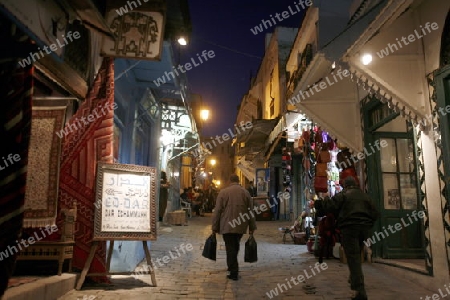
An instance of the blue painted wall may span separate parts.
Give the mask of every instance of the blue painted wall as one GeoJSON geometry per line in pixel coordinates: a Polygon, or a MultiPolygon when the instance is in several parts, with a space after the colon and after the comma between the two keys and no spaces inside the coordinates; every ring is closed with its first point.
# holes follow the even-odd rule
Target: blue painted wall
{"type": "MultiPolygon", "coordinates": [[[[158,167],[157,141],[159,137],[159,122],[152,122],[152,119],[142,114],[142,108],[139,104],[148,91],[145,87],[138,86],[134,78],[133,73],[129,68],[137,61],[121,59],[116,59],[115,62],[115,100],[118,105],[115,115],[115,125],[120,132],[119,154],[116,158],[118,163],[133,164],[158,167]],[[140,141],[135,141],[137,136],[140,141]]],[[[111,263],[111,271],[133,271],[138,264],[144,259],[145,255],[141,241],[115,241],[111,263]]]]}

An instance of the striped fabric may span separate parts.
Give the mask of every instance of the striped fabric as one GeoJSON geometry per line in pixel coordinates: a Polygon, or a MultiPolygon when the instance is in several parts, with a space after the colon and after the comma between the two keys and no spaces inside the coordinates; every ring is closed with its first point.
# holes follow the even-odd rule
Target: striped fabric
{"type": "MultiPolygon", "coordinates": [[[[11,247],[16,246],[22,228],[28,155],[28,150],[31,125],[31,102],[33,90],[33,67],[16,68],[15,64],[0,64],[0,139],[1,143],[0,152],[0,251],[4,251],[11,247]]],[[[6,257],[0,255],[0,297],[2,296],[7,286],[8,279],[12,273],[15,261],[15,255],[6,257]]]]}

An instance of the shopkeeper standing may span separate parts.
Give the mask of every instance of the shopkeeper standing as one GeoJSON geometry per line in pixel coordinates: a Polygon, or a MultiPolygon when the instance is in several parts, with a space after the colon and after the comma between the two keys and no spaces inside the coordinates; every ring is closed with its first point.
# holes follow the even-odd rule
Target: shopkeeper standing
{"type": "Polygon", "coordinates": [[[250,181],[247,189],[250,194],[251,197],[256,197],[257,195],[257,190],[253,183],[253,181],[250,181]]]}
{"type": "Polygon", "coordinates": [[[170,186],[170,183],[168,182],[166,172],[162,171],[161,172],[160,186],[159,195],[159,221],[161,222],[163,221],[163,217],[167,207],[168,195],[168,190],[170,186]]]}

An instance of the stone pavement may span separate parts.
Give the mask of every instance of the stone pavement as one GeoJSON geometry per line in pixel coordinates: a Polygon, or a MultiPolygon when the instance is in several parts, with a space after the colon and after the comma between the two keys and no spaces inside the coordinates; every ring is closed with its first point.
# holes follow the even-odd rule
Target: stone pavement
{"type": "MultiPolygon", "coordinates": [[[[218,243],[217,262],[201,257],[201,250],[205,240],[210,234],[210,224],[211,216],[207,214],[206,217],[194,217],[189,220],[189,226],[164,226],[158,230],[158,240],[153,242],[150,249],[152,258],[156,263],[156,271],[157,287],[150,286],[151,281],[149,274],[135,278],[128,276],[113,276],[112,286],[84,288],[80,291],[73,291],[58,299],[65,300],[88,299],[128,299],[132,300],[149,299],[246,299],[270,299],[267,293],[279,286],[283,288],[283,292],[278,291],[278,296],[271,295],[273,299],[303,299],[307,300],[324,299],[350,299],[351,292],[347,280],[349,272],[346,266],[335,259],[324,260],[328,269],[314,268],[317,260],[304,245],[295,245],[289,240],[286,244],[282,244],[282,235],[277,228],[292,224],[285,221],[257,222],[258,229],[255,233],[255,238],[258,244],[258,262],[250,264],[243,261],[243,248],[248,235],[243,236],[239,258],[241,277],[239,281],[232,281],[226,278],[226,257],[222,237],[218,234],[218,243]],[[300,275],[310,277],[303,283],[299,283],[296,278],[300,275]],[[181,250],[181,244],[187,246],[185,251],[181,250]],[[188,244],[192,245],[192,250],[188,244]]],[[[369,299],[398,300],[420,299],[433,294],[433,292],[392,274],[380,265],[365,263],[363,267],[366,280],[366,286],[369,299]]]]}

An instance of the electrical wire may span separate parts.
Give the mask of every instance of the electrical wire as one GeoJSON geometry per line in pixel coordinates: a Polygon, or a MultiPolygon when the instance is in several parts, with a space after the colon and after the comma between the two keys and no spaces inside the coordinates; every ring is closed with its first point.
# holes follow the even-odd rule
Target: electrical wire
{"type": "Polygon", "coordinates": [[[218,47],[223,49],[228,50],[232,52],[240,54],[248,57],[255,58],[262,60],[262,57],[261,57],[247,53],[241,51],[225,46],[200,38],[195,38],[204,42],[218,47]]]}

